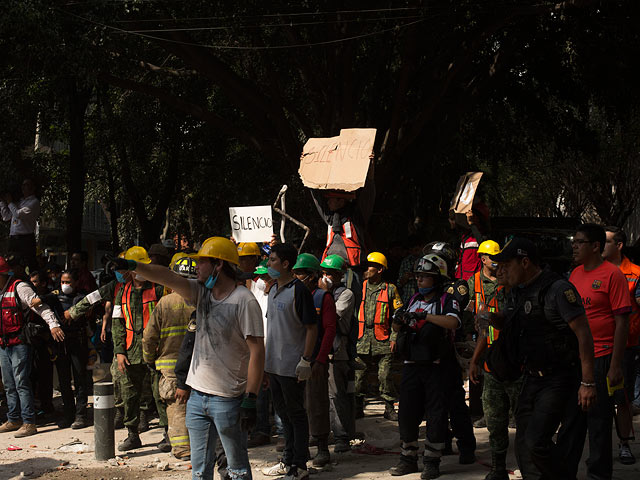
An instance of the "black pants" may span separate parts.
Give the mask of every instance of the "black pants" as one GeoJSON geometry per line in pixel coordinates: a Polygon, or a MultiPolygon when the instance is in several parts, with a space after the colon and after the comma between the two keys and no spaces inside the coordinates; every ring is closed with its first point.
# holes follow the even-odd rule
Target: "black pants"
{"type": "Polygon", "coordinates": [[[86,369],[88,352],[86,340],[83,335],[66,332],[65,340],[58,347],[58,353],[56,361],[56,365],[64,407],[64,415],[66,419],[72,419],[76,416],[86,417],[88,389],[86,369]],[[72,372],[73,374],[73,381],[76,390],[75,397],[75,401],[72,389],[72,372]]]}
{"type": "Polygon", "coordinates": [[[270,373],[269,378],[273,404],[276,412],[281,419],[283,424],[285,443],[282,462],[288,466],[294,465],[306,469],[306,463],[309,458],[309,427],[307,415],[304,405],[304,396],[305,382],[300,382],[294,377],[286,377],[270,373]]]}
{"type": "MultiPolygon", "coordinates": [[[[426,447],[434,457],[439,457],[446,437],[447,421],[445,404],[446,400],[443,388],[443,381],[444,369],[440,364],[403,364],[398,417],[400,434],[403,443],[417,442],[419,434],[419,426],[426,415],[426,447]]],[[[428,455],[425,450],[425,459],[428,455]]]]}
{"type": "Polygon", "coordinates": [[[474,433],[470,410],[465,401],[465,392],[463,384],[461,368],[455,358],[450,358],[443,361],[443,367],[445,370],[444,380],[446,393],[445,394],[447,410],[451,425],[453,435],[457,440],[457,444],[459,452],[475,452],[476,448],[476,439],[474,433]]]}
{"type": "Polygon", "coordinates": [[[542,377],[525,375],[523,387],[519,397],[516,412],[516,457],[523,476],[526,480],[533,479],[558,480],[567,479],[574,480],[582,450],[576,447],[584,444],[584,436],[580,430],[580,412],[577,403],[577,394],[580,380],[580,376],[577,368],[570,367],[542,377]],[[563,424],[558,435],[557,443],[553,443],[553,437],[561,423],[563,424]]]}
{"type": "Polygon", "coordinates": [[[52,401],[53,393],[53,365],[47,343],[41,343],[43,344],[33,345],[33,367],[31,373],[31,380],[34,393],[39,402],[39,408],[46,413],[52,413],[54,409],[52,401]]]}

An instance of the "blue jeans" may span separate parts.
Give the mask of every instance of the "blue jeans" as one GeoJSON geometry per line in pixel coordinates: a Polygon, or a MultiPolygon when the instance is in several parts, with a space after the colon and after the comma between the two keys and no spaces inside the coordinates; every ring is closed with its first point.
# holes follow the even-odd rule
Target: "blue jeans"
{"type": "Polygon", "coordinates": [[[216,440],[219,436],[227,458],[227,469],[231,479],[251,480],[252,477],[247,448],[247,433],[241,430],[239,419],[240,408],[242,397],[229,398],[208,394],[192,389],[186,408],[186,426],[189,432],[191,448],[192,480],[213,479],[216,456],[216,440]]]}
{"type": "Polygon", "coordinates": [[[7,419],[12,422],[17,423],[21,420],[25,423],[35,423],[34,399],[30,380],[30,376],[32,361],[32,351],[29,345],[20,344],[0,349],[0,368],[2,371],[2,379],[6,393],[8,409],[7,419]]]}

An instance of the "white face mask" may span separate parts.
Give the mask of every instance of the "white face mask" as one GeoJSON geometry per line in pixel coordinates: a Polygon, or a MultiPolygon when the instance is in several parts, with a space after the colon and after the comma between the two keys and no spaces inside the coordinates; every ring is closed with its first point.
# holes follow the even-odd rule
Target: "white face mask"
{"type": "Polygon", "coordinates": [[[333,285],[333,282],[327,275],[323,276],[323,281],[326,286],[327,289],[331,289],[333,285]]]}
{"type": "Polygon", "coordinates": [[[259,279],[255,282],[256,284],[256,288],[260,291],[264,292],[266,289],[267,284],[266,284],[265,280],[261,279],[259,279]]]}
{"type": "Polygon", "coordinates": [[[65,294],[69,294],[73,293],[73,287],[69,284],[62,284],[61,287],[63,293],[65,294]]]}

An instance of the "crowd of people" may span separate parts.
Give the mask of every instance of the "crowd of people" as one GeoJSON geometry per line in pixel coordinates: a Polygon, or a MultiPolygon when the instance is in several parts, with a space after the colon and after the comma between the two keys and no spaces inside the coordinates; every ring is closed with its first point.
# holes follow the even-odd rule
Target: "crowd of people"
{"type": "Polygon", "coordinates": [[[534,241],[515,236],[502,246],[482,232],[482,209],[468,213],[462,230],[452,214],[451,225],[457,236],[456,243],[408,237],[404,258],[395,270],[384,252],[366,250],[365,215],[352,195],[315,191],[314,200],[328,227],[326,249],[317,255],[280,242],[240,243],[217,235],[206,239],[196,253],[170,252],[163,245],[133,246],[108,261],[99,289],[87,266],[87,254],[78,251],[71,256],[68,270],[30,262],[18,251],[0,258],[1,319],[0,326],[0,363],[8,412],[0,431],[23,437],[36,434],[39,416],[54,415],[52,373],[55,365],[64,411],[55,417],[60,428],[84,429],[91,423],[87,405],[92,386],[91,366],[98,356],[111,364],[116,409],[115,428],[127,428],[127,438],[117,446],[122,453],[142,447],[141,435],[155,414],[165,434],[157,449],[191,461],[193,478],[212,478],[216,465],[223,479],[252,479],[248,449],[272,442],[272,418],[278,437],[279,458],[262,473],[291,480],[308,478],[308,464],[320,469],[331,463],[330,436],[334,438],[334,453],[348,452],[357,436],[356,420],[365,416],[366,401],[378,394],[384,403],[384,418],[397,423],[402,443],[398,462],[388,470],[393,477],[419,472],[424,480],[440,477],[441,455],[453,452],[452,442],[455,438],[460,464],[475,463],[476,442],[472,414],[477,411],[489,433],[492,467],[485,480],[508,480],[509,426],[515,426],[515,456],[524,478],[575,479],[588,433],[587,479],[611,479],[613,462],[612,425],[615,420],[621,463],[632,464],[633,415],[640,410],[637,405],[640,269],[623,254],[627,239],[622,229],[583,223],[572,238],[574,265],[570,272],[553,272],[544,262],[534,241]],[[474,338],[475,350],[464,372],[455,343],[474,338]],[[426,439],[421,449],[419,427],[426,419],[426,439]],[[469,374],[469,403],[462,379],[469,374]]]}

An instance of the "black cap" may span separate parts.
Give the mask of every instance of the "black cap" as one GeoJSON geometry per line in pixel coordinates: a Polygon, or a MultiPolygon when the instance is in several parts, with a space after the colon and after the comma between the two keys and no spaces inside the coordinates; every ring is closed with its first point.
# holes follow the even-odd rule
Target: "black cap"
{"type": "Polygon", "coordinates": [[[527,257],[535,261],[539,259],[538,249],[532,241],[525,238],[517,237],[513,237],[503,248],[498,254],[489,256],[493,261],[500,262],[505,262],[513,258],[520,257],[527,257]]]}

